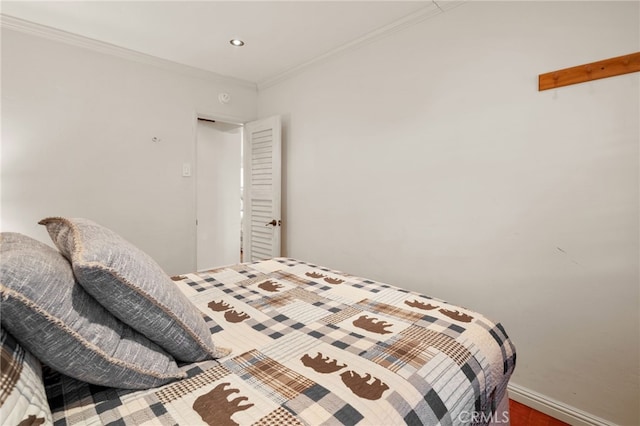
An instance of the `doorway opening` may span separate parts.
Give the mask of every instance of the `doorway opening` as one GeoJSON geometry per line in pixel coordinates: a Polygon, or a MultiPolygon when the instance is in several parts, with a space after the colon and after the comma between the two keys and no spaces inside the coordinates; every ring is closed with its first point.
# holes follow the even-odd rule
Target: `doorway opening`
{"type": "Polygon", "coordinates": [[[197,226],[196,237],[196,265],[198,271],[206,270],[225,265],[236,264],[242,262],[242,186],[243,182],[242,167],[243,125],[202,118],[198,118],[196,136],[196,222],[197,226]]]}

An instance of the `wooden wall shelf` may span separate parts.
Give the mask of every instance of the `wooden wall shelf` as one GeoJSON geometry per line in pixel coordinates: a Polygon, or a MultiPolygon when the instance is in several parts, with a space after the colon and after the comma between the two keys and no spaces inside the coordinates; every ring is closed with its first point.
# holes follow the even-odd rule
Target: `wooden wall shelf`
{"type": "Polygon", "coordinates": [[[599,61],[563,69],[539,75],[539,91],[546,90],[589,81],[599,79],[640,71],[640,52],[630,54],[599,61]]]}

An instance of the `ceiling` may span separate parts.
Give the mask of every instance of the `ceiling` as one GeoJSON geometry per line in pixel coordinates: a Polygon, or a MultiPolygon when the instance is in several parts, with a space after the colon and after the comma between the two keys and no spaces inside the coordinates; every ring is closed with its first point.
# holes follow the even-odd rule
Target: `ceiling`
{"type": "Polygon", "coordinates": [[[335,53],[420,21],[440,12],[458,2],[424,0],[416,1],[359,1],[75,1],[1,1],[3,15],[61,30],[138,52],[253,83],[258,85],[279,79],[296,70],[335,53]],[[234,47],[228,42],[233,38],[240,38],[247,44],[243,47],[234,47]]]}

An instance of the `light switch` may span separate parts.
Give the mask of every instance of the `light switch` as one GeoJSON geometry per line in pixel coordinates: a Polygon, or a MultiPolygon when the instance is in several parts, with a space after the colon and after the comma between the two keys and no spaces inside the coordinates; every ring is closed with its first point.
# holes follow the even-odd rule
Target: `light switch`
{"type": "Polygon", "coordinates": [[[189,163],[183,163],[182,172],[182,176],[185,177],[190,177],[191,175],[191,164],[189,163]]]}

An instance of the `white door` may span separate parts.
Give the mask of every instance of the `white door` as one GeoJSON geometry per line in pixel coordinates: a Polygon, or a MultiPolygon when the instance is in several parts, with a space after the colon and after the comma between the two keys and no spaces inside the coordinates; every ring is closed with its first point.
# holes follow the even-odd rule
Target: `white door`
{"type": "Polygon", "coordinates": [[[240,179],[242,136],[242,125],[198,120],[197,131],[196,156],[196,198],[197,232],[196,262],[197,270],[200,271],[220,266],[240,263],[241,218],[240,179]]]}
{"type": "Polygon", "coordinates": [[[281,216],[281,122],[279,116],[269,118],[245,124],[243,154],[244,158],[243,225],[243,261],[250,262],[280,256],[281,216]]]}

